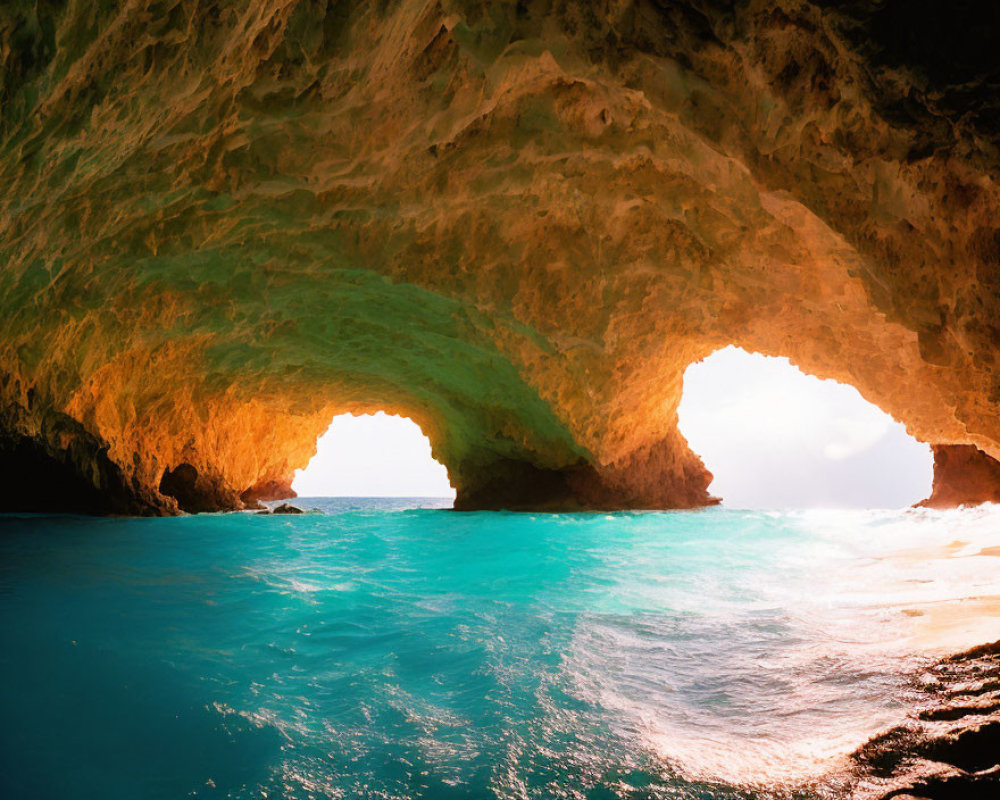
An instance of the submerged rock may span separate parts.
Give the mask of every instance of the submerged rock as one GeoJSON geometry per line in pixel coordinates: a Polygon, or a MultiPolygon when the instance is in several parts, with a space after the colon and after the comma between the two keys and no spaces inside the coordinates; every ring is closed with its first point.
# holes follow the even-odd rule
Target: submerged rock
{"type": "Polygon", "coordinates": [[[301,509],[287,504],[283,504],[271,510],[271,513],[276,514],[301,514],[306,513],[301,509]]]}

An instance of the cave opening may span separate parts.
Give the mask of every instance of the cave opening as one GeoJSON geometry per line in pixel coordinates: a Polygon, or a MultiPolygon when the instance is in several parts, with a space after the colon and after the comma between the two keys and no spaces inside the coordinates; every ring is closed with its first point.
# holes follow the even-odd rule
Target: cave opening
{"type": "Polygon", "coordinates": [[[220,480],[199,470],[189,463],[183,462],[175,466],[164,470],[158,489],[161,494],[175,499],[179,509],[189,513],[199,513],[210,512],[229,507],[234,498],[224,489],[220,480]]]}
{"type": "Polygon", "coordinates": [[[429,440],[417,423],[408,418],[380,412],[358,416],[342,414],[335,417],[327,431],[318,438],[316,454],[305,468],[296,471],[292,487],[300,497],[329,497],[406,498],[454,501],[455,492],[449,481],[447,469],[433,457],[429,440]]]}
{"type": "Polygon", "coordinates": [[[903,425],[863,398],[854,387],[804,374],[784,358],[761,356],[730,346],[687,368],[679,414],[680,430],[714,476],[710,491],[731,508],[898,508],[913,505],[930,495],[933,473],[932,448],[908,435],[903,425]]]}

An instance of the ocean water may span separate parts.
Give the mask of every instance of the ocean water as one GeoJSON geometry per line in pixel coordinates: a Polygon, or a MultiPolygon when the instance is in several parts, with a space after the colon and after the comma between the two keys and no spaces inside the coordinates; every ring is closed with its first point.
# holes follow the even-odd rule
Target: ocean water
{"type": "Polygon", "coordinates": [[[806,785],[823,795],[825,776],[871,735],[903,719],[916,700],[913,670],[944,653],[1000,637],[1000,511],[992,507],[962,511],[760,513],[712,509],[696,512],[585,514],[454,513],[400,500],[298,500],[317,512],[299,516],[207,515],[167,519],[112,519],[30,516],[0,516],[0,798],[25,799],[292,798],[739,798],[806,785]]]}

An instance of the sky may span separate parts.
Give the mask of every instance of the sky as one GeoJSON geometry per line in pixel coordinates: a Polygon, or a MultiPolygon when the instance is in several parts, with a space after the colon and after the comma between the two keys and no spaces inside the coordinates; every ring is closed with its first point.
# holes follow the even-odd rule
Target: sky
{"type": "Polygon", "coordinates": [[[807,507],[894,508],[912,505],[930,494],[933,460],[929,446],[910,438],[902,425],[862,398],[855,388],[803,374],[785,358],[764,357],[730,346],[687,368],[679,414],[681,431],[715,477],[709,491],[724,498],[724,506],[735,508],[802,508],[807,507]]]}
{"type": "MultiPolygon", "coordinates": [[[[931,448],[908,437],[903,426],[868,402],[852,387],[807,376],[783,358],[763,357],[729,346],[687,369],[679,414],[681,431],[715,477],[710,489],[730,508],[895,508],[911,505],[929,495],[932,477],[931,448]]],[[[455,497],[444,467],[432,458],[428,440],[412,420],[379,412],[371,416],[338,415],[318,442],[318,451],[305,470],[298,470],[292,486],[300,496],[374,496],[455,497]]]]}
{"type": "Polygon", "coordinates": [[[318,452],[304,470],[297,470],[291,486],[302,497],[332,496],[352,496],[455,497],[445,467],[433,459],[429,442],[417,424],[408,418],[380,413],[355,417],[348,414],[335,417],[329,429],[318,440],[318,452]]]}

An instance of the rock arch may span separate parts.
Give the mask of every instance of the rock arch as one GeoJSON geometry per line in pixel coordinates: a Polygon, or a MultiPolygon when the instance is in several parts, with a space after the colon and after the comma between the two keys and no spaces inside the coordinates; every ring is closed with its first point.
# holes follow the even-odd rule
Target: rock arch
{"type": "MultiPolygon", "coordinates": [[[[978,460],[1000,458],[998,129],[989,94],[943,68],[923,73],[901,45],[878,51],[879,12],[843,11],[812,2],[740,4],[625,2],[612,5],[403,1],[350,8],[303,1],[206,8],[182,3],[159,15],[137,3],[95,8],[83,2],[40,11],[27,0],[0,9],[2,68],[0,136],[0,440],[13,452],[26,443],[65,462],[115,508],[169,513],[177,504],[158,490],[164,471],[184,462],[215,481],[224,508],[289,479],[335,412],[376,407],[425,417],[436,454],[455,476],[459,507],[691,507],[709,502],[707,473],[675,428],[685,366],[726,344],[789,357],[806,372],[846,382],[936,447],[975,446],[978,460]]],[[[943,482],[964,482],[950,467],[943,482]]]]}

